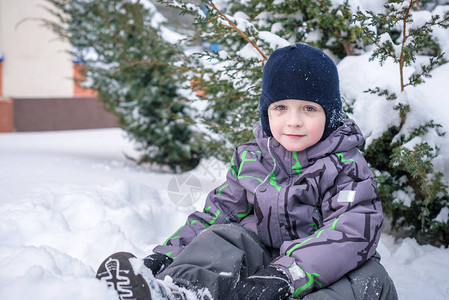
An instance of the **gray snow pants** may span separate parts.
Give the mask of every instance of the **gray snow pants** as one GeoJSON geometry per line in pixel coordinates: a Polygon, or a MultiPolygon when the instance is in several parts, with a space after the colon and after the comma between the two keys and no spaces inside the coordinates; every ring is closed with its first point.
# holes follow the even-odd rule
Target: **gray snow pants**
{"type": "MultiPolygon", "coordinates": [[[[184,249],[175,261],[160,274],[156,278],[162,279],[166,276],[172,277],[174,282],[182,286],[188,287],[207,288],[215,299],[220,300],[224,299],[240,280],[252,275],[269,264],[275,256],[279,255],[278,250],[269,250],[262,245],[257,235],[236,223],[214,225],[203,231],[184,249]]],[[[307,295],[303,299],[307,300],[330,299],[353,300],[384,299],[398,299],[394,285],[384,268],[377,261],[369,260],[358,269],[351,272],[333,284],[316,292],[307,295]]]]}

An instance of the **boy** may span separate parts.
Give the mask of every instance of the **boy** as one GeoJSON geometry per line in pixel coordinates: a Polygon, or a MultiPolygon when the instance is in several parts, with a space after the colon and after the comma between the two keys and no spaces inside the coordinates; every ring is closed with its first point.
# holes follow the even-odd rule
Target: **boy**
{"type": "MultiPolygon", "coordinates": [[[[318,49],[299,43],[273,51],[264,69],[262,92],[260,103],[261,122],[254,125],[255,140],[237,147],[232,159],[226,182],[208,195],[204,211],[191,214],[186,223],[162,245],[156,247],[153,254],[144,259],[144,263],[158,279],[151,279],[150,286],[162,286],[159,281],[169,276],[176,285],[195,291],[207,290],[214,299],[286,299],[290,296],[303,299],[397,299],[395,288],[387,273],[379,263],[379,255],[375,252],[383,226],[383,217],[380,199],[370,171],[365,160],[357,149],[363,142],[362,133],[353,121],[342,117],[337,68],[330,58],[318,49]]],[[[114,285],[123,299],[151,299],[151,293],[141,275],[135,275],[128,260],[132,254],[120,253],[110,257],[100,268],[97,277],[114,285]],[[128,280],[135,285],[121,292],[111,270],[119,274],[121,269],[129,271],[128,280]],[[111,258],[122,264],[111,264],[111,258]]]]}

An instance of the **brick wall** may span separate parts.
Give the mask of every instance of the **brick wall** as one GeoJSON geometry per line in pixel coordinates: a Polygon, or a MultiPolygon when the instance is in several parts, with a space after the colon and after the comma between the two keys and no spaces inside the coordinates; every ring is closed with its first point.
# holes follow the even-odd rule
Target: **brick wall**
{"type": "Polygon", "coordinates": [[[74,75],[74,96],[77,97],[96,97],[98,94],[95,90],[89,89],[83,87],[82,84],[86,79],[84,72],[86,68],[86,66],[82,64],[82,62],[77,61],[73,63],[74,75]]]}
{"type": "Polygon", "coordinates": [[[14,127],[15,131],[41,131],[64,130],[89,129],[118,127],[118,122],[116,117],[112,114],[105,111],[101,102],[96,97],[81,97],[79,98],[65,98],[17,99],[13,99],[14,105],[14,127]]]}
{"type": "Polygon", "coordinates": [[[2,69],[3,61],[1,53],[0,54],[0,99],[3,95],[3,73],[2,69]]]}
{"type": "Polygon", "coordinates": [[[14,120],[13,119],[13,101],[9,99],[0,99],[0,132],[11,132],[14,130],[13,125],[14,120]]]}

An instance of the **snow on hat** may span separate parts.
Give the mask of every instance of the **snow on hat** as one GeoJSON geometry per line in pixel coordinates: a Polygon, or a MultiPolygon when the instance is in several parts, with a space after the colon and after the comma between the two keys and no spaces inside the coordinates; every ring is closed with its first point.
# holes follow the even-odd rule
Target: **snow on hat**
{"type": "Polygon", "coordinates": [[[275,50],[270,56],[264,68],[263,72],[262,93],[260,99],[260,107],[261,121],[263,129],[269,136],[272,136],[269,124],[268,114],[267,110],[270,104],[278,101],[291,99],[311,101],[320,104],[324,109],[326,116],[326,122],[324,132],[321,140],[327,138],[336,128],[340,126],[341,118],[342,105],[340,96],[338,72],[335,64],[326,54],[319,50],[305,44],[298,43],[275,50]]]}

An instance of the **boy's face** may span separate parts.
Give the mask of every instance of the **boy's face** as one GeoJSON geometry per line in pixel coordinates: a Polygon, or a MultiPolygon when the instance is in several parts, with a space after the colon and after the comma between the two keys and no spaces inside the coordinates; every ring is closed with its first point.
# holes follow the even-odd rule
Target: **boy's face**
{"type": "Polygon", "coordinates": [[[321,138],[324,132],[326,120],[326,116],[322,106],[314,102],[299,100],[282,100],[272,103],[268,108],[268,113],[270,128],[274,138],[289,151],[301,151],[317,143],[321,138]]]}

